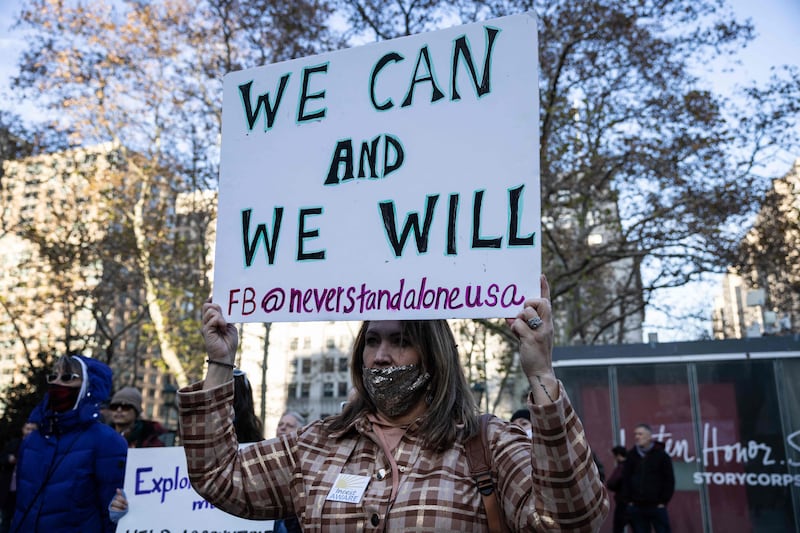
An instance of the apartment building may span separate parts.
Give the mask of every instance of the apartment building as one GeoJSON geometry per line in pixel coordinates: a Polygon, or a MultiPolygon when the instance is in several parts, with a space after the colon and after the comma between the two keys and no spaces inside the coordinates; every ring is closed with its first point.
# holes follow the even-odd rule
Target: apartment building
{"type": "Polygon", "coordinates": [[[718,339],[739,338],[792,334],[800,332],[800,158],[787,174],[774,180],[751,230],[747,234],[741,247],[741,266],[737,269],[731,268],[722,279],[719,295],[715,299],[712,317],[714,337],[718,339]]]}
{"type": "Polygon", "coordinates": [[[93,245],[107,238],[114,223],[107,217],[108,203],[113,197],[114,174],[123,162],[116,145],[105,143],[94,146],[3,162],[0,202],[2,229],[0,233],[0,326],[0,393],[23,378],[22,370],[28,366],[28,359],[42,352],[54,355],[73,351],[113,362],[115,388],[133,384],[141,389],[144,397],[144,416],[165,420],[167,413],[174,413],[173,402],[167,400],[174,390],[173,380],[160,369],[142,338],[142,324],[137,322],[129,301],[138,298],[136,286],[128,292],[117,287],[107,290],[105,282],[110,274],[101,258],[90,255],[93,245]],[[124,326],[124,334],[113,331],[116,326],[124,326]]]}

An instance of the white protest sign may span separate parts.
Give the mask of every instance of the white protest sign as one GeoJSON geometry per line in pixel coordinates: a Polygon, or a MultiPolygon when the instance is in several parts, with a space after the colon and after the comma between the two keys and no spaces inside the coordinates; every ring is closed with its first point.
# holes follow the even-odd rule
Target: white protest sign
{"type": "Polygon", "coordinates": [[[198,495],[190,485],[186,465],[185,454],[182,447],[166,447],[162,448],[136,448],[128,450],[124,488],[128,501],[128,513],[118,522],[117,533],[157,532],[162,533],[182,533],[198,531],[265,533],[273,531],[274,520],[262,521],[248,520],[230,515],[214,507],[198,495]]]}
{"type": "Polygon", "coordinates": [[[213,297],[230,321],[253,322],[378,319],[506,317],[516,315],[526,297],[538,297],[541,268],[537,57],[536,18],[526,13],[227,74],[224,81],[221,166],[213,297]]]}

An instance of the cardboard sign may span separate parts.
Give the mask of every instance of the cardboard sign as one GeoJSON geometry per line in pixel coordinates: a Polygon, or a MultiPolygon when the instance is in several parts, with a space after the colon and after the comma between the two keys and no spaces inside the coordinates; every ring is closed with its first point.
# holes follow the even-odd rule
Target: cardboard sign
{"type": "Polygon", "coordinates": [[[128,450],[124,488],[129,504],[128,513],[118,522],[117,533],[157,532],[162,533],[179,533],[202,531],[265,533],[272,532],[274,520],[262,521],[248,520],[228,514],[216,508],[198,495],[191,486],[188,475],[183,447],[165,447],[161,448],[136,448],[128,450]]]}
{"type": "Polygon", "coordinates": [[[537,53],[536,18],[526,13],[227,74],[224,81],[221,167],[213,297],[232,322],[252,322],[378,319],[508,317],[517,313],[526,297],[539,297],[539,275],[541,271],[537,53]]]}

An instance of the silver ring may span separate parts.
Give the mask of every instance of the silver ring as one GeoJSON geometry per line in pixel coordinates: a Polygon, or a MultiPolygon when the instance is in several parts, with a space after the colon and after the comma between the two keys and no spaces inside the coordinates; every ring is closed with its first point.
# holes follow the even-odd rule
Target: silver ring
{"type": "Polygon", "coordinates": [[[543,324],[543,320],[539,317],[537,316],[528,320],[527,323],[530,328],[534,330],[536,329],[543,324]]]}

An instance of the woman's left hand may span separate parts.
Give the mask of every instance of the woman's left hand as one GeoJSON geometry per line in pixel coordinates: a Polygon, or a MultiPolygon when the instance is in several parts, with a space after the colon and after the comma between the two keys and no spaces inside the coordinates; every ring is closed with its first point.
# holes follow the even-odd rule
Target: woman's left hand
{"type": "Polygon", "coordinates": [[[552,311],[550,301],[550,289],[546,278],[543,274],[540,279],[541,289],[541,298],[531,298],[525,301],[522,309],[515,318],[507,320],[512,330],[520,341],[519,353],[522,368],[528,378],[535,397],[539,399],[543,388],[547,393],[547,399],[553,400],[556,396],[558,387],[552,364],[552,356],[554,340],[554,331],[552,311]]]}

